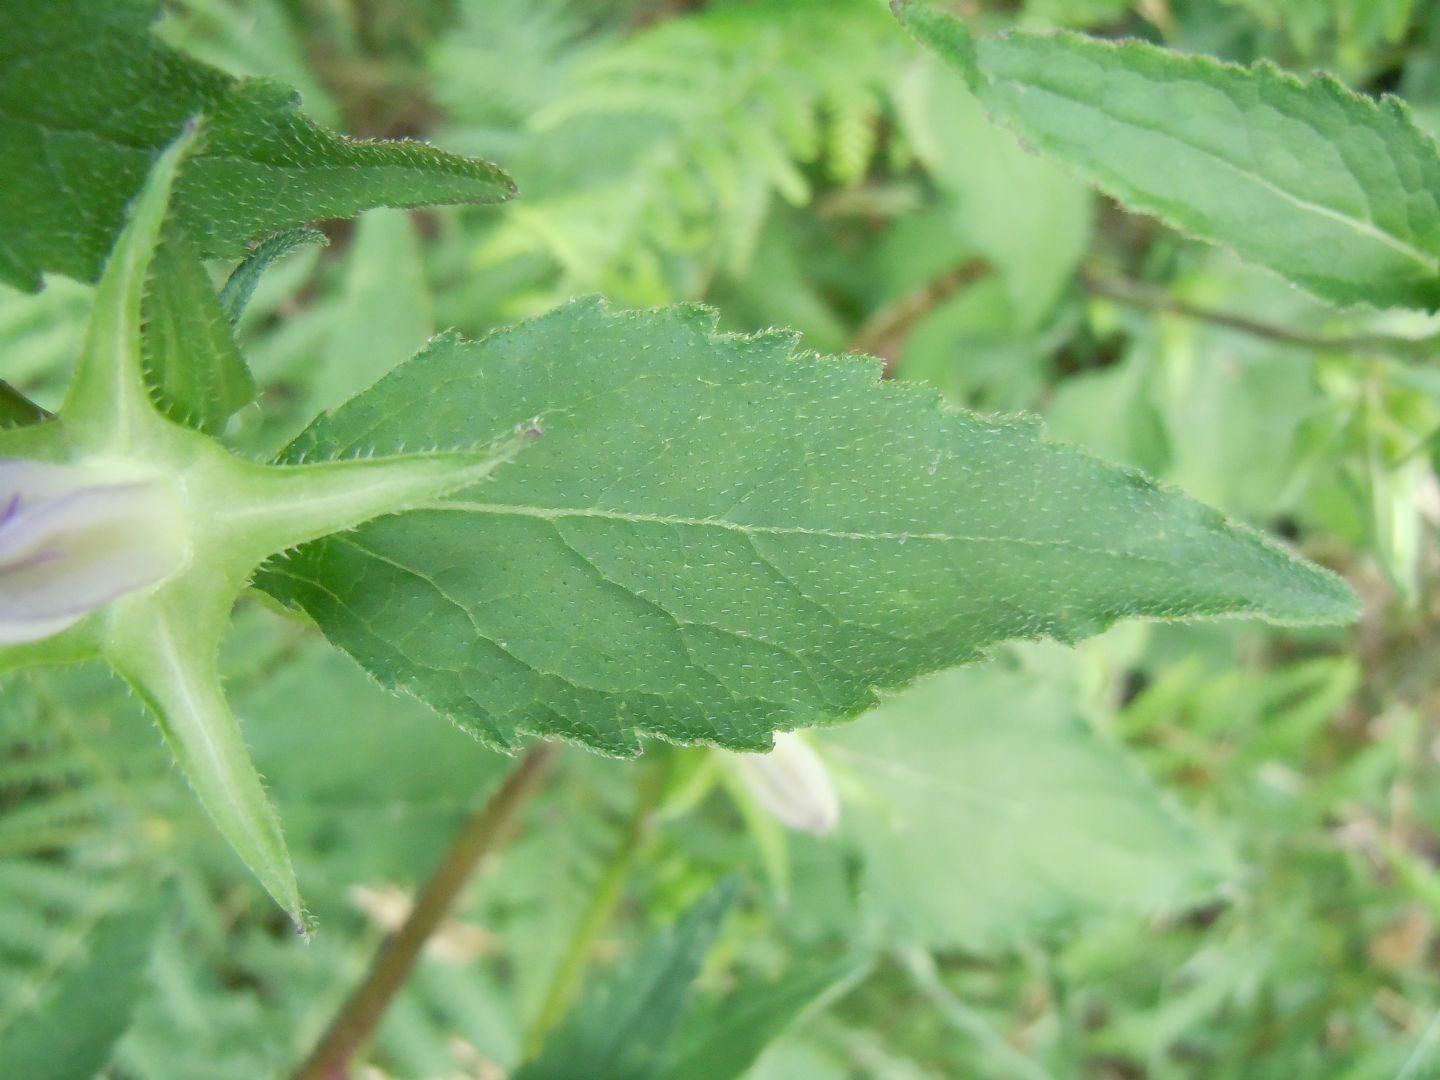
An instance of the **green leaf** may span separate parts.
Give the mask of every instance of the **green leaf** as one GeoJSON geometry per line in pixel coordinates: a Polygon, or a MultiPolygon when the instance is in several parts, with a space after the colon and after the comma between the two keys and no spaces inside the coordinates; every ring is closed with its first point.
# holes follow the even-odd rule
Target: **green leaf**
{"type": "Polygon", "coordinates": [[[242,257],[249,240],[308,220],[346,216],[374,207],[499,201],[514,193],[510,179],[497,167],[413,142],[355,142],[320,128],[297,111],[292,92],[267,80],[239,81],[176,52],[150,35],[154,0],[56,0],[40,4],[11,3],[0,6],[0,155],[8,164],[0,211],[0,282],[33,291],[45,271],[94,280],[123,223],[126,203],[138,192],[152,163],[189,117],[204,115],[207,136],[178,186],[175,213],[203,257],[242,257]]]}
{"type": "Polygon", "coordinates": [[[731,877],[703,897],[670,928],[655,936],[637,959],[595,982],[547,1041],[540,1057],[518,1069],[513,1080],[572,1080],[577,1077],[594,1077],[606,1080],[639,1080],[670,1075],[661,1072],[667,1048],[688,1002],[694,980],[738,891],[738,881],[731,877]]]}
{"type": "Polygon", "coordinates": [[[837,963],[817,964],[800,970],[775,982],[746,984],[695,1010],[687,1017],[662,1075],[668,1080],[733,1080],[744,1075],[764,1049],[805,1013],[838,998],[855,986],[874,966],[871,958],[848,958],[837,963]]]}
{"type": "Polygon", "coordinates": [[[885,938],[897,944],[991,950],[1013,947],[1038,933],[1089,914],[1149,914],[1167,905],[1194,900],[1214,890],[1224,871],[1223,859],[1163,798],[1121,749],[1100,737],[1075,712],[1072,692],[1058,682],[1000,663],[945,672],[896,697],[853,725],[825,733],[823,748],[836,765],[847,767],[859,791],[846,801],[844,821],[865,855],[861,892],[885,938]]]}
{"type": "Polygon", "coordinates": [[[1335,622],[1353,618],[1355,602],[1345,584],[1143,476],[1041,441],[1034,422],[991,420],[943,408],[932,390],[880,383],[876,361],[801,353],[789,335],[717,336],[712,313],[696,307],[616,314],[582,301],[476,343],[445,336],[362,395],[320,419],[286,451],[290,461],[393,452],[403,445],[473,445],[536,415],[545,435],[480,489],[305,546],[260,573],[260,587],[303,610],[383,684],[411,693],[494,744],[510,745],[527,732],[563,736],[612,753],[635,753],[641,734],[746,749],[769,748],[770,732],[853,717],[876,703],[876,689],[906,685],[921,674],[973,659],[1001,640],[1045,635],[1072,642],[1127,616],[1178,617],[1252,614],[1284,622],[1335,622]]]}
{"type": "Polygon", "coordinates": [[[1111,43],[1073,34],[1042,35],[1021,33],[974,42],[962,22],[914,0],[899,0],[895,13],[917,38],[961,70],[994,117],[1013,128],[1025,142],[1067,163],[1129,208],[1156,215],[1189,235],[1224,244],[1332,301],[1440,308],[1440,156],[1400,100],[1387,97],[1376,101],[1354,93],[1326,75],[1301,79],[1263,62],[1247,69],[1134,41],[1111,43]]]}
{"type": "Polygon", "coordinates": [[[257,388],[232,336],[231,321],[220,304],[206,268],[186,235],[178,229],[167,229],[155,252],[142,314],[145,322],[142,343],[147,377],[163,411],[177,421],[207,432],[219,432],[231,415],[255,399],[257,388]]]}
{"type": "Polygon", "coordinates": [[[388,371],[413,355],[435,332],[433,305],[425,280],[420,243],[409,214],[399,210],[370,213],[356,223],[340,300],[340,315],[324,351],[323,362],[312,383],[313,399],[326,408],[337,405],[372,385],[388,371]]]}
{"type": "Polygon", "coordinates": [[[301,247],[312,245],[325,246],[328,242],[323,233],[307,227],[297,227],[273,235],[262,240],[231,273],[219,293],[219,304],[232,324],[236,323],[252,298],[262,276],[273,264],[301,247]]]}
{"type": "Polygon", "coordinates": [[[159,907],[134,901],[130,894],[111,891],[99,896],[91,924],[52,942],[46,955],[0,999],[0,1075],[31,1080],[90,1080],[105,1066],[136,1005],[158,922],[159,907]]]}
{"type": "MultiPolygon", "coordinates": [[[[979,100],[956,73],[934,60],[910,73],[899,105],[904,130],[939,186],[956,197],[958,205],[952,212],[961,232],[998,273],[1019,327],[1030,330],[1045,317],[1068,284],[1089,243],[1093,196],[1089,188],[1053,162],[1025,151],[1010,134],[989,121],[979,100]]],[[[947,338],[946,365],[953,367],[953,346],[947,338]]]]}
{"type": "Polygon", "coordinates": [[[41,422],[50,418],[50,414],[4,381],[0,381],[0,429],[25,426],[41,422]]]}

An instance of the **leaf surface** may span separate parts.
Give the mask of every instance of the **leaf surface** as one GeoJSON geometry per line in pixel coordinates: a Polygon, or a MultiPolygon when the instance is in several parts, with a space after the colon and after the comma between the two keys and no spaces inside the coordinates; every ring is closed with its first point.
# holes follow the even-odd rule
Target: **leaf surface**
{"type": "Polygon", "coordinates": [[[862,791],[847,801],[843,820],[865,856],[861,894],[882,934],[893,944],[986,951],[1011,948],[1088,915],[1147,914],[1212,893],[1227,869],[1222,854],[1170,805],[1122,749],[1095,733],[1076,713],[1072,690],[1000,658],[988,665],[945,672],[886,702],[855,724],[824,733],[822,748],[862,791]]]}
{"type": "Polygon", "coordinates": [[[0,210],[0,282],[33,291],[44,272],[57,272],[82,280],[94,280],[124,221],[125,204],[138,192],[152,163],[191,117],[204,116],[207,136],[178,185],[175,214],[203,257],[243,257],[248,240],[310,220],[348,216],[372,207],[500,201],[514,192],[508,176],[489,163],[457,156],[418,142],[357,141],[335,135],[302,116],[291,90],[264,80],[237,81],[162,44],[150,34],[153,0],[51,0],[0,6],[0,157],[8,163],[0,210]]]}
{"type": "Polygon", "coordinates": [[[1332,301],[1435,308],[1440,305],[1440,155],[1398,98],[1366,99],[1326,75],[1302,79],[1264,63],[1245,68],[1133,41],[1114,43],[1074,34],[1017,34],[973,41],[962,22],[921,3],[904,0],[894,6],[900,19],[920,40],[963,71],[993,117],[1011,127],[1027,143],[1065,162],[1129,208],[1155,215],[1193,236],[1224,244],[1332,301]]]}
{"type": "Polygon", "coordinates": [[[229,417],[253,400],[258,390],[233,337],[230,319],[222,307],[205,268],[188,237],[176,229],[167,230],[155,252],[144,307],[143,353],[147,377],[163,410],[174,419],[210,433],[221,431],[229,417]]]}
{"type": "Polygon", "coordinates": [[[495,745],[510,745],[527,732],[566,737],[612,753],[635,753],[640,735],[768,749],[771,731],[834,722],[873,706],[877,688],[904,686],[922,674],[976,658],[997,642],[1020,637],[1082,638],[1125,616],[1175,617],[1250,614],[1295,623],[1349,620],[1355,603],[1344,583],[1143,476],[1042,441],[1031,421],[997,421],[943,408],[933,391],[880,382],[875,361],[803,353],[789,335],[717,336],[712,313],[696,307],[614,314],[584,301],[474,343],[447,336],[311,427],[285,452],[287,461],[389,453],[410,445],[476,445],[536,416],[545,434],[488,482],[449,500],[309,544],[261,572],[259,586],[308,614],[383,684],[410,692],[495,745]]]}

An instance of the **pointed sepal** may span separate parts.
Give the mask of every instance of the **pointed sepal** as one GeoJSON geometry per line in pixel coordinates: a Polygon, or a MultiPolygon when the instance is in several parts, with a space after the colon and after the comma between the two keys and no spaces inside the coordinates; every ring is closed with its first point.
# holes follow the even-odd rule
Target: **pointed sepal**
{"type": "Polygon", "coordinates": [[[155,599],[118,605],[111,619],[111,641],[106,658],[148,707],[190,785],[224,837],[303,933],[306,921],[295,873],[276,812],[267,796],[224,693],[218,673],[218,636],[210,626],[195,626],[194,612],[186,609],[186,592],[202,590],[203,583],[192,578],[187,589],[170,591],[155,599]]]}

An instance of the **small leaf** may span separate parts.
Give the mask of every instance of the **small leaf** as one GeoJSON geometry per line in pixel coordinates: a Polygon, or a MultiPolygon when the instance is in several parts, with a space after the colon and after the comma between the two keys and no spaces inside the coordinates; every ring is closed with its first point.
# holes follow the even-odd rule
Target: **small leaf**
{"type": "Polygon", "coordinates": [[[846,767],[861,791],[845,805],[845,826],[856,836],[865,859],[861,894],[890,943],[983,951],[1009,948],[1087,915],[1122,913],[1142,915],[1212,893],[1225,871],[1223,856],[1173,809],[1121,749],[1099,736],[1075,713],[1070,690],[999,660],[983,667],[950,671],[919,684],[848,727],[824,733],[823,746],[838,767],[846,767]]]}
{"type": "Polygon", "coordinates": [[[896,14],[918,39],[962,71],[993,117],[1010,126],[1027,143],[1065,162],[1129,208],[1156,215],[1183,232],[1224,245],[1335,302],[1440,308],[1440,156],[1399,99],[1362,97],[1325,75],[1302,80],[1266,63],[1246,68],[1133,41],[1113,43],[1074,34],[1012,34],[974,42],[962,22],[914,0],[895,3],[896,14]]]}
{"type": "Polygon", "coordinates": [[[105,1066],[139,999],[146,964],[158,924],[159,906],[135,900],[131,893],[111,892],[102,895],[87,933],[61,936],[27,977],[9,986],[0,1001],[0,1076],[38,1080],[90,1080],[105,1066]]]}
{"type": "Polygon", "coordinates": [[[717,336],[713,316],[699,307],[614,314],[585,301],[474,343],[447,336],[309,429],[286,452],[291,461],[392,453],[407,445],[472,445],[539,415],[545,436],[476,491],[306,546],[261,573],[259,586],[303,610],[386,686],[405,689],[493,744],[508,746],[527,733],[564,736],[613,753],[635,753],[641,734],[739,749],[769,749],[771,731],[836,722],[874,706],[877,691],[973,659],[1003,639],[1049,636],[1072,642],[1127,616],[1178,617],[1248,614],[1295,623],[1348,621],[1355,603],[1344,583],[1143,476],[1042,441],[1033,422],[991,420],[943,408],[933,391],[880,382],[874,361],[800,353],[789,335],[717,336]]]}
{"type": "Polygon", "coordinates": [[[416,142],[357,141],[340,137],[316,125],[297,110],[293,93],[264,80],[239,81],[175,52],[150,34],[154,0],[49,0],[0,5],[0,156],[8,163],[0,210],[0,282],[33,291],[46,271],[92,281],[124,222],[126,204],[141,187],[153,161],[189,117],[204,115],[208,132],[177,190],[175,214],[203,257],[242,257],[252,239],[314,219],[349,216],[371,207],[496,202],[513,195],[513,185],[502,169],[416,142]]]}
{"type": "Polygon", "coordinates": [[[670,928],[655,936],[639,956],[610,975],[598,979],[548,1039],[540,1056],[515,1072],[514,1080],[573,1080],[578,1077],[594,1077],[609,1080],[646,1080],[664,1076],[665,1053],[690,999],[692,985],[725,917],[736,898],[739,884],[734,878],[726,880],[699,900],[670,928]]]}
{"type": "Polygon", "coordinates": [[[218,296],[219,303],[232,325],[238,321],[266,270],[277,261],[301,247],[309,245],[325,246],[328,242],[323,233],[307,227],[296,227],[265,238],[250,252],[228,277],[218,296]]]}
{"type": "Polygon", "coordinates": [[[177,228],[166,229],[155,253],[143,309],[144,326],[142,340],[147,377],[163,411],[177,421],[210,433],[221,431],[229,417],[253,400],[258,390],[232,335],[231,322],[218,300],[207,271],[188,237],[177,228]]]}
{"type": "Polygon", "coordinates": [[[867,957],[805,967],[773,983],[754,983],[742,986],[691,1011],[676,1039],[676,1047],[662,1073],[666,1080],[733,1080],[744,1075],[764,1049],[802,1016],[845,994],[867,975],[874,962],[867,957]]]}

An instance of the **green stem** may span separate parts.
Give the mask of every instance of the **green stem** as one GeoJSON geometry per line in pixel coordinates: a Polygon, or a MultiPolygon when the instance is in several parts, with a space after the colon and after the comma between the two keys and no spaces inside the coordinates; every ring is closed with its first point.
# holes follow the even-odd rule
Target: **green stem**
{"type": "Polygon", "coordinates": [[[423,948],[449,911],[479,862],[494,849],[518,810],[535,790],[557,751],[553,744],[539,744],[525,753],[492,798],[466,821],[420,893],[403,926],[380,948],[363,982],[354,991],[305,1062],[293,1073],[293,1080],[345,1080],[351,1057],[372,1035],[392,999],[406,981],[423,948]]]}
{"type": "Polygon", "coordinates": [[[524,1055],[527,1060],[538,1055],[546,1036],[559,1020],[572,1001],[589,963],[595,938],[610,921],[620,901],[628,874],[651,834],[652,819],[666,787],[668,768],[655,768],[642,774],[633,808],[625,824],[623,834],[572,935],[548,986],[540,1007],[525,1040],[524,1055]]]}
{"type": "Polygon", "coordinates": [[[957,1030],[976,1044],[1003,1072],[994,1074],[1023,1080],[1053,1080],[1051,1074],[1008,1042],[982,1017],[959,999],[940,979],[932,955],[923,949],[910,948],[895,952],[895,958],[910,977],[915,986],[930,1002],[937,1012],[957,1030]]]}
{"type": "Polygon", "coordinates": [[[1440,356],[1440,335],[1416,338],[1384,334],[1367,334],[1334,337],[1309,333],[1195,305],[1172,296],[1162,290],[1126,280],[1081,274],[1081,285],[1089,294],[1110,299],[1127,306],[1170,313],[1220,326],[1266,340],[1321,353],[1377,353],[1414,361],[1432,361],[1440,356]]]}
{"type": "Polygon", "coordinates": [[[1081,1037],[1081,1030],[1069,984],[1054,955],[1047,948],[1038,951],[1037,961],[1043,971],[1052,1005],[1056,1015],[1058,1028],[1058,1055],[1066,1075],[1078,1077],[1083,1075],[1083,1055],[1081,1037]]]}

